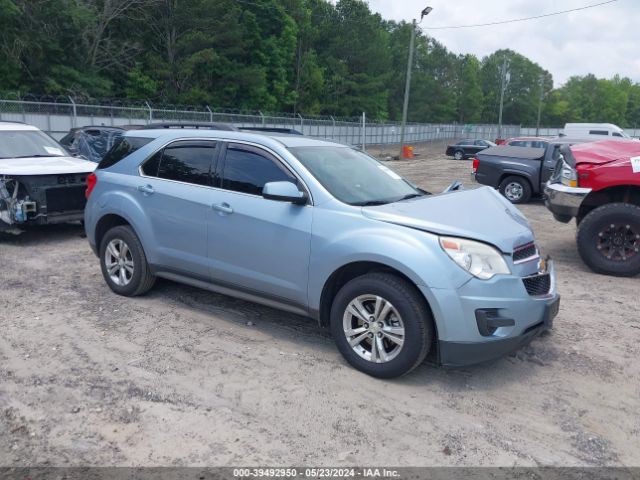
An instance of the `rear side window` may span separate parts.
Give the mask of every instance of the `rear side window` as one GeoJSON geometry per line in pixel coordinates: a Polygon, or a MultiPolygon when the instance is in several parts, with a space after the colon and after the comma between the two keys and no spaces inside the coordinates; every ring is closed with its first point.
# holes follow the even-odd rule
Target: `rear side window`
{"type": "Polygon", "coordinates": [[[227,150],[222,179],[222,188],[238,192],[256,195],[261,195],[264,185],[269,182],[286,181],[297,183],[297,180],[274,160],[254,148],[230,145],[227,150]]]}
{"type": "Polygon", "coordinates": [[[117,139],[113,146],[106,154],[97,167],[97,169],[105,169],[114,165],[129,155],[153,140],[152,138],[136,137],[122,137],[117,139]]]}
{"type": "Polygon", "coordinates": [[[599,135],[608,136],[608,131],[604,130],[591,130],[590,129],[589,134],[594,135],[599,135]]]}
{"type": "Polygon", "coordinates": [[[527,146],[527,142],[523,141],[513,141],[508,144],[511,146],[525,147],[527,146]]]}
{"type": "Polygon", "coordinates": [[[204,141],[186,141],[173,143],[151,157],[142,166],[143,175],[198,185],[211,186],[211,175],[212,163],[216,155],[216,142],[204,141]]]}

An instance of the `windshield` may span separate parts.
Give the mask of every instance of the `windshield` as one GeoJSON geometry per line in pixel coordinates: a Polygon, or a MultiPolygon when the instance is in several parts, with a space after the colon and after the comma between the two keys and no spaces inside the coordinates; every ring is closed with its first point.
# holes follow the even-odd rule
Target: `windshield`
{"type": "Polygon", "coordinates": [[[60,156],[66,156],[67,154],[61,146],[54,140],[41,131],[37,130],[0,130],[0,159],[7,158],[47,157],[60,156]]]}
{"type": "Polygon", "coordinates": [[[400,176],[365,153],[348,147],[321,147],[301,147],[289,148],[298,159],[334,197],[343,202],[352,205],[372,205],[388,203],[422,195],[423,194],[400,176]]]}

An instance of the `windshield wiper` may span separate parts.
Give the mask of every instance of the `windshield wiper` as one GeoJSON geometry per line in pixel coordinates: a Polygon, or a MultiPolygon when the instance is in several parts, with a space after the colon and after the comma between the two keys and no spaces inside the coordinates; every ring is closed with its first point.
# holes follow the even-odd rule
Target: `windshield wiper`
{"type": "Polygon", "coordinates": [[[33,155],[27,155],[11,157],[9,158],[17,158],[15,159],[24,158],[37,158],[54,157],[58,157],[61,155],[42,154],[37,154],[33,155]]]}
{"type": "Polygon", "coordinates": [[[417,193],[412,193],[410,194],[404,195],[403,197],[399,198],[396,200],[394,200],[394,203],[397,202],[423,196],[423,194],[417,193]]]}
{"type": "Polygon", "coordinates": [[[370,201],[358,202],[352,203],[352,205],[357,206],[375,206],[384,205],[392,202],[392,200],[372,200],[370,201]]]}

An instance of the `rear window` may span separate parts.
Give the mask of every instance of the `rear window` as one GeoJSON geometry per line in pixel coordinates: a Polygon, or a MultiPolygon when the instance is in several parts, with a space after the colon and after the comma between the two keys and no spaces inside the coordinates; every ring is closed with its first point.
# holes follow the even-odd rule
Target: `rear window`
{"type": "Polygon", "coordinates": [[[107,153],[98,165],[97,169],[105,169],[114,165],[126,157],[152,141],[152,138],[136,137],[121,137],[107,153]]]}

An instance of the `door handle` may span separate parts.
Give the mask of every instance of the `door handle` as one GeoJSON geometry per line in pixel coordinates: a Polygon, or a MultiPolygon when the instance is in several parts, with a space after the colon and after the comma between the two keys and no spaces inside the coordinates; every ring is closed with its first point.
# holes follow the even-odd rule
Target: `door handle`
{"type": "Polygon", "coordinates": [[[137,187],[138,191],[139,191],[146,195],[150,195],[154,193],[155,193],[155,191],[151,185],[141,185],[137,187]]]}
{"type": "Polygon", "coordinates": [[[229,204],[225,203],[220,203],[222,204],[214,204],[213,203],[212,208],[217,211],[226,214],[232,214],[234,211],[229,204]]]}

